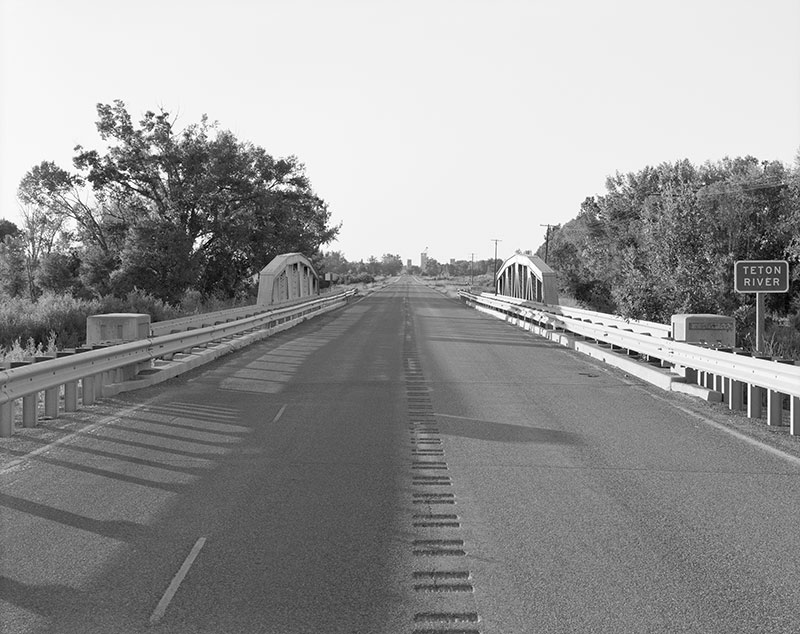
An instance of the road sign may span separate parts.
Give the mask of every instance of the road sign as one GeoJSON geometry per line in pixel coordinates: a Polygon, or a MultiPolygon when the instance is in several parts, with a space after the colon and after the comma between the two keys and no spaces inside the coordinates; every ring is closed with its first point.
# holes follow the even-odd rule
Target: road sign
{"type": "Polygon", "coordinates": [[[735,285],[735,291],[741,293],[784,293],[789,291],[789,266],[787,261],[768,261],[756,260],[754,261],[736,261],[734,269],[735,285]]]}

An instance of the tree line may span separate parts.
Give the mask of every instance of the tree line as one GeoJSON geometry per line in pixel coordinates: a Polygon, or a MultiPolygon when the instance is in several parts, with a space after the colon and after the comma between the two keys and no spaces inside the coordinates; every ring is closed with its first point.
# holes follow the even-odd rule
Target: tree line
{"type": "Polygon", "coordinates": [[[738,260],[789,260],[792,282],[789,293],[766,295],[767,307],[773,316],[791,321],[796,329],[800,326],[800,154],[791,168],[778,161],[761,161],[749,156],[695,165],[686,159],[625,174],[617,173],[606,180],[606,194],[586,198],[576,218],[551,230],[547,241],[537,251],[559,275],[562,292],[589,308],[633,318],[669,323],[672,314],[710,313],[736,316],[741,328],[752,324],[755,295],[734,292],[734,262],[738,260]]]}
{"type": "Polygon", "coordinates": [[[501,264],[501,260],[453,260],[446,264],[441,263],[433,257],[428,257],[424,269],[419,265],[404,263],[400,255],[387,253],[380,258],[371,255],[366,262],[362,260],[355,262],[348,261],[340,251],[330,251],[312,259],[319,271],[334,273],[344,281],[362,281],[365,275],[371,278],[382,276],[393,276],[405,272],[410,274],[435,277],[485,277],[501,264]]]}
{"type": "Polygon", "coordinates": [[[258,272],[277,254],[294,251],[313,254],[336,237],[341,227],[332,225],[326,203],[313,191],[303,165],[296,157],[274,158],[261,147],[239,139],[206,118],[179,131],[168,111],[146,112],[140,121],[134,122],[123,101],[97,105],[97,130],[106,147],[101,151],[76,146],[72,172],[45,160],[24,175],[17,191],[23,217],[22,228],[0,220],[0,292],[11,297],[26,295],[35,300],[42,292],[68,293],[76,297],[124,296],[138,288],[165,302],[176,303],[190,290],[211,298],[235,298],[250,292],[258,272]]]}

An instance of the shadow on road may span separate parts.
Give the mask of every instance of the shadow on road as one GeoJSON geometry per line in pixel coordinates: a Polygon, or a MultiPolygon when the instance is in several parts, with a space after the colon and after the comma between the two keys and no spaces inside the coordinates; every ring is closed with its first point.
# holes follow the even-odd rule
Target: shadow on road
{"type": "Polygon", "coordinates": [[[581,444],[583,439],[577,434],[558,430],[479,420],[456,416],[437,413],[440,432],[445,435],[499,442],[530,443],[576,445],[581,444]]]}

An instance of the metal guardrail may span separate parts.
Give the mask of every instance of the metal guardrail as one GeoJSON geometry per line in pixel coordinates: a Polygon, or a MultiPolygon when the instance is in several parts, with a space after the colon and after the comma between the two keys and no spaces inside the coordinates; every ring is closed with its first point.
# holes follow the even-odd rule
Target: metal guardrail
{"type": "MultiPolygon", "coordinates": [[[[619,316],[582,309],[563,306],[550,306],[516,298],[508,297],[502,297],[503,301],[523,307],[528,306],[537,307],[553,314],[594,324],[612,326],[665,339],[671,336],[671,326],[659,323],[642,320],[628,319],[619,316]]],[[[490,299],[498,296],[488,293],[482,293],[480,297],[490,299]]]]}
{"type": "MultiPolygon", "coordinates": [[[[150,330],[151,337],[156,337],[183,331],[222,324],[252,316],[299,305],[308,302],[310,298],[306,297],[292,300],[288,300],[277,305],[265,306],[256,304],[200,314],[181,317],[175,319],[156,322],[151,323],[150,330]]],[[[334,293],[327,293],[316,298],[322,300],[334,297],[334,293]]]]}
{"type": "Polygon", "coordinates": [[[287,322],[305,319],[311,314],[344,303],[357,292],[350,290],[339,294],[267,311],[226,323],[199,328],[91,350],[10,369],[0,371],[0,437],[9,437],[13,434],[14,402],[22,398],[22,417],[24,426],[35,426],[40,393],[44,392],[45,416],[56,417],[63,385],[64,411],[76,411],[79,380],[81,384],[82,404],[87,405],[93,403],[96,397],[102,394],[102,385],[114,379],[131,379],[142,366],[150,367],[152,361],[204,346],[254,330],[275,328],[287,322]],[[112,377],[108,374],[122,372],[123,376],[112,377]]]}
{"type": "Polygon", "coordinates": [[[746,394],[748,415],[759,417],[762,412],[762,402],[766,394],[768,424],[779,424],[784,396],[789,397],[790,411],[790,433],[800,436],[800,366],[692,344],[670,340],[662,334],[666,326],[649,322],[630,322],[618,317],[563,307],[539,305],[530,302],[484,293],[479,296],[460,290],[458,295],[469,304],[496,314],[536,325],[543,330],[561,330],[596,342],[628,351],[683,369],[688,380],[697,380],[706,387],[719,391],[732,410],[744,410],[746,394]]]}
{"type": "Polygon", "coordinates": [[[268,308],[255,305],[195,315],[168,320],[150,323],[150,337],[157,337],[184,331],[223,324],[270,311],[268,308]]]}

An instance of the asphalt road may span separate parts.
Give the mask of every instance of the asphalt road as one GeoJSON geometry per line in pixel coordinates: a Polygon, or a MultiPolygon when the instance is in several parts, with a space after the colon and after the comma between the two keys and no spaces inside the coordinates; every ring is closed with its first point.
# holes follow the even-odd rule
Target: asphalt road
{"type": "Polygon", "coordinates": [[[0,603],[3,633],[357,633],[800,632],[800,461],[750,444],[710,422],[682,397],[667,394],[473,310],[406,277],[346,308],[327,314],[163,385],[107,401],[117,412],[2,472],[2,569],[0,603]]]}

